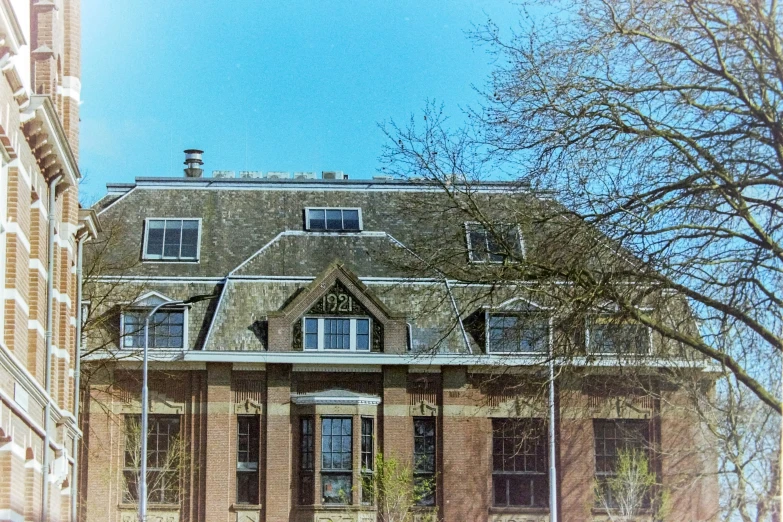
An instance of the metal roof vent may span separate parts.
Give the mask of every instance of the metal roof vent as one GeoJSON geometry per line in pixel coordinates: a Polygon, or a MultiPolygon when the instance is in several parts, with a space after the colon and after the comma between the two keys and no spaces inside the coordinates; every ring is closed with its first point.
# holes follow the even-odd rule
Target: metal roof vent
{"type": "Polygon", "coordinates": [[[184,151],[185,155],[185,160],[184,164],[188,167],[184,169],[186,177],[197,178],[201,177],[203,173],[203,169],[201,167],[203,164],[202,157],[203,151],[196,149],[188,149],[184,151]]]}

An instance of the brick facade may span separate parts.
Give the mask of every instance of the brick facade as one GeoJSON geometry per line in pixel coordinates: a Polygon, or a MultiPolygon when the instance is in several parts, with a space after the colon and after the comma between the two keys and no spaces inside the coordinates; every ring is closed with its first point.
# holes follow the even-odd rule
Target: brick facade
{"type": "Polygon", "coordinates": [[[73,519],[75,464],[81,432],[75,419],[76,322],[78,317],[77,288],[77,250],[82,239],[78,191],[78,130],[80,17],[78,0],[3,2],[2,35],[3,74],[0,80],[0,240],[0,277],[3,303],[0,309],[0,462],[0,520],[64,521],[73,519]],[[53,252],[49,252],[49,218],[54,220],[53,252]],[[55,193],[55,205],[50,207],[50,194],[55,193]],[[53,285],[51,296],[47,289],[50,277],[53,285]],[[51,341],[47,347],[47,331],[51,331],[51,341]],[[51,308],[51,322],[46,321],[51,308]]]}

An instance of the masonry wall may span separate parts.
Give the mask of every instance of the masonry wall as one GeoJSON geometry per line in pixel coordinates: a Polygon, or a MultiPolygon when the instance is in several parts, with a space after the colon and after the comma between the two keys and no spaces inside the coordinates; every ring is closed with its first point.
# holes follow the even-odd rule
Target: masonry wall
{"type": "Polygon", "coordinates": [[[10,54],[0,77],[0,254],[0,282],[3,291],[0,306],[0,476],[0,520],[46,520],[50,522],[71,520],[73,463],[80,434],[74,417],[74,388],[76,304],[76,235],[79,224],[78,189],[73,182],[62,183],[56,194],[56,206],[49,208],[50,180],[59,170],[63,156],[78,154],[78,128],[80,20],[79,0],[60,0],[55,2],[13,3],[19,11],[3,2],[4,20],[16,19],[23,32],[18,39],[12,26],[3,27],[4,37],[0,55],[10,54]],[[31,98],[37,95],[47,96],[50,100],[68,143],[56,150],[52,138],[41,132],[40,105],[31,106],[31,98]],[[51,215],[55,221],[52,322],[47,324],[48,221],[51,215]],[[44,449],[45,404],[50,403],[50,446],[44,449]],[[48,506],[42,506],[44,474],[50,482],[48,506]],[[52,332],[52,359],[46,360],[46,331],[52,332]],[[46,393],[47,364],[52,368],[50,393],[46,393]],[[43,471],[44,452],[48,452],[49,468],[43,471]],[[12,40],[25,43],[13,50],[12,40]]]}
{"type": "MultiPolygon", "coordinates": [[[[353,456],[362,449],[357,436],[358,419],[365,415],[375,419],[375,450],[405,463],[413,463],[413,425],[415,417],[433,417],[437,427],[437,514],[441,520],[508,522],[521,519],[542,522],[549,520],[548,508],[504,508],[492,506],[492,419],[543,417],[546,411],[545,398],[494,391],[489,382],[497,376],[470,372],[464,367],[444,367],[426,372],[402,365],[359,369],[354,372],[324,366],[320,371],[288,365],[246,365],[225,363],[184,363],[180,370],[170,363],[151,374],[151,414],[179,416],[189,455],[180,470],[183,488],[182,502],[177,505],[150,505],[150,513],[165,520],[196,521],[362,522],[376,519],[375,507],[360,504],[360,488],[355,485],[350,506],[329,506],[320,501],[321,481],[316,469],[312,505],[300,504],[300,419],[311,415],[315,420],[315,461],[321,462],[320,417],[325,416],[353,417],[353,456]],[[258,505],[236,503],[237,418],[241,415],[257,415],[260,421],[258,505]],[[336,390],[381,398],[378,406],[299,405],[295,397],[336,390]]],[[[559,391],[557,432],[560,522],[603,521],[606,515],[596,508],[593,491],[595,467],[593,420],[622,415],[661,423],[662,438],[660,442],[664,455],[674,455],[673,434],[683,432],[690,436],[699,430],[695,419],[673,415],[655,403],[637,403],[651,408],[635,416],[616,407],[618,397],[599,397],[574,387],[559,391]]],[[[83,520],[131,522],[137,505],[123,500],[123,417],[140,413],[138,371],[130,368],[108,372],[94,382],[89,410],[90,458],[84,484],[87,495],[83,520]]],[[[667,520],[716,521],[717,481],[704,477],[691,488],[672,488],[674,511],[667,520]]],[[[697,467],[709,471],[709,457],[690,455],[686,461],[665,460],[661,469],[664,484],[678,484],[697,467]]],[[[418,509],[418,515],[432,511],[418,509]]]]}

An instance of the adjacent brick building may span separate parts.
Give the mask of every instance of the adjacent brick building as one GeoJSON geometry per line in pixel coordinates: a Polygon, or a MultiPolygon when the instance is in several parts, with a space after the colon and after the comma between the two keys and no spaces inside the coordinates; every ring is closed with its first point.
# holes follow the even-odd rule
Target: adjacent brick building
{"type": "MultiPolygon", "coordinates": [[[[104,232],[91,256],[102,269],[88,287],[91,303],[89,406],[84,407],[84,428],[89,454],[81,487],[85,501],[81,520],[129,522],[136,519],[140,390],[139,354],[144,344],[144,317],[164,302],[150,329],[150,513],[153,521],[375,522],[375,501],[363,487],[363,477],[372,474],[373,456],[381,453],[413,467],[417,482],[436,484],[415,509],[418,516],[435,511],[445,521],[541,522],[550,519],[548,464],[553,460],[557,470],[559,521],[605,520],[595,503],[594,480],[611,474],[618,448],[637,444],[657,450],[651,458],[663,484],[671,487],[671,521],[714,520],[717,507],[717,484],[709,454],[692,452],[701,438],[698,421],[676,405],[680,389],[639,390],[629,384],[628,367],[655,371],[677,362],[660,340],[638,325],[585,322],[587,335],[577,335],[569,372],[557,370],[554,420],[548,416],[547,354],[560,343],[556,321],[524,282],[492,286],[470,276],[505,266],[512,256],[534,256],[547,239],[543,231],[516,217],[514,227],[503,227],[503,248],[484,225],[474,223],[436,187],[417,181],[341,179],[340,174],[252,177],[199,177],[199,151],[191,151],[187,178],[138,178],[134,184],[109,185],[109,194],[97,205],[104,232]],[[451,280],[430,261],[434,249],[467,277],[451,280]],[[550,455],[547,432],[554,421],[555,453],[550,455]],[[181,300],[213,295],[186,305],[181,300]]],[[[475,195],[491,222],[503,224],[504,208],[535,208],[536,195],[503,182],[478,186],[475,195]]]]}
{"type": "Polygon", "coordinates": [[[78,253],[84,240],[95,234],[96,224],[93,213],[80,210],[78,202],[78,133],[80,90],[80,0],[3,0],[0,4],[0,200],[0,279],[3,285],[0,313],[0,521],[66,521],[75,517],[75,459],[81,434],[76,421],[76,397],[78,298],[78,253]]]}

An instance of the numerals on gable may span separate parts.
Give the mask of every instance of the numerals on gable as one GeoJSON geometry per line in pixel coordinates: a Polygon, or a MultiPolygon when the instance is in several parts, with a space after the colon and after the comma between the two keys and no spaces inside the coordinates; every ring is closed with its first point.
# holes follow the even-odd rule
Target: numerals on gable
{"type": "Polygon", "coordinates": [[[309,315],[326,314],[331,315],[344,315],[367,316],[371,315],[361,303],[353,297],[338,280],[318,301],[316,301],[307,313],[309,315]]]}

